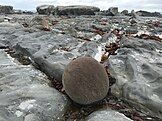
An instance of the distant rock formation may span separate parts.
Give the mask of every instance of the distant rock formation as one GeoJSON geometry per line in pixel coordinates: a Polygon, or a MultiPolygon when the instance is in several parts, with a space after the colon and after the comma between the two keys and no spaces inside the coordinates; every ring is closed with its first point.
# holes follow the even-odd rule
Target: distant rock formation
{"type": "Polygon", "coordinates": [[[120,13],[123,15],[129,15],[129,14],[128,10],[124,10],[120,13]]]}
{"type": "Polygon", "coordinates": [[[148,17],[162,17],[162,15],[158,12],[151,12],[145,11],[139,10],[141,11],[137,11],[136,13],[141,16],[148,17]]]}
{"type": "Polygon", "coordinates": [[[9,14],[13,13],[13,7],[11,6],[4,6],[0,5],[0,13],[9,14]]]}
{"type": "Polygon", "coordinates": [[[119,14],[118,9],[118,7],[111,7],[107,10],[104,10],[98,13],[98,15],[111,16],[115,16],[119,14]]]}
{"type": "Polygon", "coordinates": [[[57,14],[60,15],[95,15],[95,12],[97,12],[101,10],[97,7],[91,6],[75,5],[77,6],[58,6],[57,9],[57,14]]]}
{"type": "Polygon", "coordinates": [[[89,6],[78,5],[72,6],[59,6],[55,7],[52,5],[41,5],[43,6],[38,6],[36,9],[39,14],[43,14],[47,15],[52,14],[56,15],[54,14],[59,15],[95,15],[95,12],[97,12],[101,10],[97,7],[89,6]]]}
{"type": "Polygon", "coordinates": [[[118,13],[118,7],[110,7],[108,10],[109,14],[113,16],[117,15],[118,13]]]}
{"type": "Polygon", "coordinates": [[[54,13],[56,9],[53,5],[40,5],[42,6],[38,6],[36,9],[38,13],[39,14],[43,14],[47,15],[54,14],[54,13]]]}

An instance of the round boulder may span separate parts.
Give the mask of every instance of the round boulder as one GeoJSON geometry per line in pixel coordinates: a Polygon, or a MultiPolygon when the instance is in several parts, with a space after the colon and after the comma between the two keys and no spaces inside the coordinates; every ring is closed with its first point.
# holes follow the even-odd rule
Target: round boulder
{"type": "Polygon", "coordinates": [[[80,104],[84,105],[91,104],[98,101],[102,100],[107,94],[109,86],[109,82],[107,74],[103,66],[94,59],[90,57],[80,57],[70,62],[67,66],[64,71],[63,78],[63,85],[65,89],[65,91],[72,100],[77,103],[80,104]]]}

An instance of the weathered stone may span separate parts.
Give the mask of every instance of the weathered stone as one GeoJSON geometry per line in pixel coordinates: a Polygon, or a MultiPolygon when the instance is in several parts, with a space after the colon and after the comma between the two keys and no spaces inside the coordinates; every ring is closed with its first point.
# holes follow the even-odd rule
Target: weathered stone
{"type": "Polygon", "coordinates": [[[40,70],[47,74],[49,77],[54,79],[59,82],[62,82],[62,77],[65,66],[66,64],[67,66],[68,60],[67,62],[63,62],[63,60],[59,62],[52,62],[50,58],[45,58],[42,56],[34,55],[34,59],[33,59],[35,63],[36,63],[40,70]]]}
{"type": "Polygon", "coordinates": [[[1,6],[0,4],[0,13],[8,14],[13,13],[13,7],[11,6],[1,6]]]}
{"type": "Polygon", "coordinates": [[[60,15],[95,15],[95,11],[96,12],[100,11],[100,9],[96,7],[91,6],[87,6],[77,5],[75,6],[58,6],[57,9],[57,14],[60,15]]]}
{"type": "Polygon", "coordinates": [[[133,18],[135,19],[139,19],[139,16],[133,9],[130,14],[132,17],[133,18]]]}
{"type": "Polygon", "coordinates": [[[116,43],[117,39],[116,35],[112,34],[114,33],[108,32],[110,33],[105,33],[102,38],[101,42],[104,42],[108,44],[112,43],[116,43]]]}
{"type": "Polygon", "coordinates": [[[103,110],[94,112],[88,116],[89,117],[85,120],[88,121],[133,121],[125,116],[125,115],[113,110],[109,109],[106,110],[103,110]]]}
{"type": "Polygon", "coordinates": [[[48,31],[50,31],[51,30],[49,25],[49,21],[45,19],[44,20],[43,18],[42,23],[43,30],[48,31]]]}
{"type": "Polygon", "coordinates": [[[52,5],[40,5],[42,6],[38,6],[36,9],[39,14],[42,14],[49,15],[54,13],[56,8],[52,5]]]}
{"type": "Polygon", "coordinates": [[[90,104],[98,101],[103,99],[107,94],[109,86],[109,82],[108,77],[104,68],[94,59],[90,57],[81,57],[70,62],[67,66],[64,71],[63,78],[63,85],[67,94],[68,94],[71,99],[77,103],[87,105],[85,104],[90,104]]]}
{"type": "Polygon", "coordinates": [[[120,44],[120,49],[118,49],[118,54],[114,56],[110,56],[109,60],[109,68],[111,76],[115,77],[117,81],[115,85],[112,88],[112,92],[116,95],[130,101],[132,103],[137,107],[142,109],[146,111],[146,112],[159,117],[160,118],[162,118],[161,116],[162,108],[162,94],[160,90],[162,90],[162,52],[161,47],[162,49],[162,43],[157,41],[152,40],[132,39],[134,38],[129,39],[123,38],[120,44]]]}
{"type": "Polygon", "coordinates": [[[148,17],[162,17],[162,15],[158,12],[151,12],[145,11],[139,10],[141,11],[137,11],[136,13],[141,16],[148,17]]]}
{"type": "Polygon", "coordinates": [[[124,15],[129,15],[129,14],[128,10],[124,10],[120,13],[124,15]]]}
{"type": "Polygon", "coordinates": [[[136,34],[138,33],[138,28],[134,27],[128,27],[130,28],[125,28],[125,32],[127,35],[136,34]]]}
{"type": "Polygon", "coordinates": [[[108,10],[109,13],[113,16],[117,15],[118,13],[118,7],[110,7],[108,10]]]}
{"type": "Polygon", "coordinates": [[[50,82],[45,75],[31,66],[25,66],[21,65],[15,60],[8,55],[2,50],[0,50],[0,98],[1,96],[0,105],[0,120],[3,121],[24,121],[22,120],[29,121],[40,121],[47,120],[52,121],[52,120],[56,121],[60,121],[64,120],[64,119],[63,115],[68,107],[68,102],[65,96],[57,91],[57,90],[49,86],[50,82]]]}
{"type": "Polygon", "coordinates": [[[104,10],[97,13],[98,15],[111,16],[115,16],[119,14],[118,9],[118,7],[111,7],[107,10],[104,10]]]}

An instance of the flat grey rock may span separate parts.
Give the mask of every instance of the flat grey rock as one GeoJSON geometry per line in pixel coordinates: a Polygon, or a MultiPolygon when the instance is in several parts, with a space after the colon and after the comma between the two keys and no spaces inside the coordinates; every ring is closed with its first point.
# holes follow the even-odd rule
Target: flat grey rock
{"type": "Polygon", "coordinates": [[[25,66],[21,65],[17,62],[14,60],[2,50],[0,50],[0,120],[5,121],[45,121],[43,120],[50,121],[54,120],[56,121],[63,120],[63,115],[65,112],[68,106],[68,102],[65,96],[57,91],[57,90],[47,85],[51,83],[50,82],[46,76],[39,71],[35,69],[31,66],[25,66]]]}
{"type": "Polygon", "coordinates": [[[140,108],[144,108],[145,110],[146,111],[151,113],[161,118],[162,114],[162,92],[161,94],[162,86],[162,52],[161,47],[162,49],[162,43],[152,40],[147,40],[137,39],[133,38],[129,39],[124,38],[120,43],[121,47],[122,48],[118,49],[118,54],[114,56],[110,56],[109,61],[110,74],[117,79],[117,80],[116,84],[112,87],[112,92],[118,96],[137,104],[140,108]],[[141,106],[143,105],[144,107],[141,106]]]}
{"type": "Polygon", "coordinates": [[[94,112],[88,116],[89,117],[85,120],[88,121],[133,121],[125,116],[125,115],[113,110],[109,109],[106,110],[103,110],[94,112]]]}

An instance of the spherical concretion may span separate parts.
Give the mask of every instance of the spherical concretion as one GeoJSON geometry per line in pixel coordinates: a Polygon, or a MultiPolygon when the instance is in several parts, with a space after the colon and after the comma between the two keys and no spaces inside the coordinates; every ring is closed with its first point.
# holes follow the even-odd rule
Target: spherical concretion
{"type": "Polygon", "coordinates": [[[93,103],[103,99],[107,94],[109,86],[109,82],[107,74],[103,66],[94,59],[90,57],[80,57],[70,62],[67,66],[64,71],[63,78],[63,84],[65,91],[72,100],[77,103],[82,104],[84,105],[93,103]]]}

